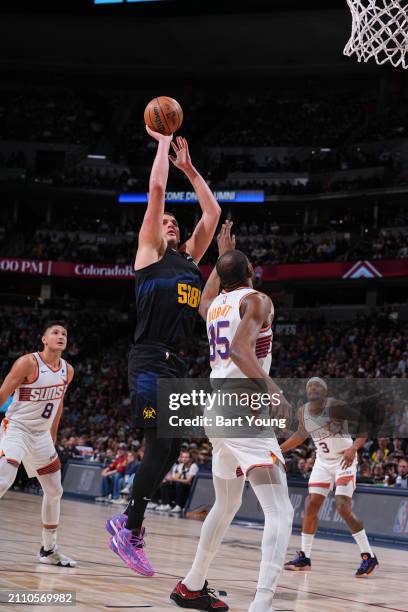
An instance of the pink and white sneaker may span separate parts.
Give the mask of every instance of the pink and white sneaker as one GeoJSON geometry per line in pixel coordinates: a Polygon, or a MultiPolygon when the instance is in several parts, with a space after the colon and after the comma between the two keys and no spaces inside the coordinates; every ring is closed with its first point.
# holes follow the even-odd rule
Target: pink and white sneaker
{"type": "Polygon", "coordinates": [[[154,575],[154,571],[144,551],[145,542],[144,541],[145,529],[142,527],[136,535],[130,530],[123,527],[112,539],[110,546],[114,552],[116,552],[129,568],[141,575],[150,577],[154,575]]]}
{"type": "Polygon", "coordinates": [[[113,536],[117,534],[119,530],[126,526],[127,518],[128,518],[126,514],[119,514],[112,517],[106,521],[105,526],[106,530],[113,536]]]}

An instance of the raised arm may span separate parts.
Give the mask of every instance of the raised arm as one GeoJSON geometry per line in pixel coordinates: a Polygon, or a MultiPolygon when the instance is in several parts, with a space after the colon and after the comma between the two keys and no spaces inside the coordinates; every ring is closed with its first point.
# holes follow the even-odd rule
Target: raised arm
{"type": "Polygon", "coordinates": [[[32,355],[28,354],[16,360],[9,373],[4,380],[0,388],[0,406],[4,404],[10,395],[12,395],[21,384],[26,381],[31,382],[36,376],[37,368],[35,359],[32,355]]]}
{"type": "Polygon", "coordinates": [[[154,139],[158,141],[158,146],[155,159],[151,171],[149,183],[149,195],[147,208],[139,234],[138,247],[135,260],[134,269],[138,270],[158,261],[166,247],[166,242],[163,235],[163,218],[165,202],[165,194],[168,177],[169,165],[168,154],[172,136],[167,136],[154,132],[146,125],[146,130],[154,139]]]}
{"type": "MultiPolygon", "coordinates": [[[[220,289],[220,281],[215,265],[207,281],[201,297],[199,313],[204,320],[206,319],[209,306],[218,294],[220,289]]],[[[220,256],[229,251],[235,249],[235,236],[231,234],[233,222],[228,220],[222,225],[220,232],[217,237],[218,248],[220,256]]]]}
{"type": "Polygon", "coordinates": [[[221,213],[221,209],[211,190],[206,182],[197,170],[192,164],[187,141],[181,137],[177,137],[176,142],[171,143],[177,157],[169,156],[173,164],[183,172],[189,180],[197,196],[202,212],[202,216],[195,229],[192,235],[180,249],[188,252],[197,264],[200,261],[208,248],[214,236],[221,213]]]}

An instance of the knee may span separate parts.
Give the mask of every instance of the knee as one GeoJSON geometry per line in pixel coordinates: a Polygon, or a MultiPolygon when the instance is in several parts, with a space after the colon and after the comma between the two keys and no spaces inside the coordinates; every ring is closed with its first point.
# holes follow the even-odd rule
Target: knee
{"type": "Polygon", "coordinates": [[[0,462],[0,497],[2,497],[12,485],[16,477],[17,473],[17,467],[7,462],[8,461],[4,458],[0,462]]]}
{"type": "Polygon", "coordinates": [[[61,499],[61,498],[63,494],[63,488],[60,480],[59,482],[51,484],[53,485],[51,486],[46,486],[48,485],[43,486],[43,490],[44,496],[46,496],[48,500],[53,501],[61,499]]]}
{"type": "Polygon", "coordinates": [[[342,518],[347,517],[350,515],[351,511],[351,506],[350,499],[343,496],[337,496],[336,495],[335,500],[336,509],[338,513],[342,518]]]}
{"type": "Polygon", "coordinates": [[[315,497],[313,496],[309,496],[307,500],[306,510],[308,514],[313,515],[313,516],[318,514],[322,503],[320,499],[313,498],[315,497]]]}

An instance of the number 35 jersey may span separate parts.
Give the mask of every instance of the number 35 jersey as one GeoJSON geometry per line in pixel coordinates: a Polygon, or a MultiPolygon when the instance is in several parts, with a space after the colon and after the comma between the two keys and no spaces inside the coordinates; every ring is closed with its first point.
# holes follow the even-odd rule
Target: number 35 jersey
{"type": "MultiPolygon", "coordinates": [[[[207,315],[207,331],[210,348],[210,364],[212,369],[211,378],[246,378],[245,374],[237,367],[230,357],[230,347],[241,321],[240,306],[245,297],[258,292],[248,286],[227,292],[220,293],[210,305],[207,315]]],[[[260,330],[256,343],[255,352],[262,368],[268,375],[271,365],[272,333],[270,324],[260,330]]]]}
{"type": "Polygon", "coordinates": [[[58,407],[65,394],[68,382],[67,362],[63,359],[60,360],[60,366],[58,370],[54,371],[42,360],[38,353],[33,353],[37,367],[37,379],[31,383],[24,383],[15,390],[12,402],[7,410],[6,417],[10,422],[18,424],[30,431],[35,431],[42,432],[50,429],[58,409],[58,407]]]}

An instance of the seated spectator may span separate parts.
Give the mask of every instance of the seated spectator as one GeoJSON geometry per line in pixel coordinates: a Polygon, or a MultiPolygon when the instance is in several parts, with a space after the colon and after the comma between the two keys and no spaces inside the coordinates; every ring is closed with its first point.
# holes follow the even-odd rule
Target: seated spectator
{"type": "Polygon", "coordinates": [[[212,471],[212,458],[210,452],[205,448],[201,448],[198,454],[198,458],[197,463],[199,470],[200,473],[211,473],[212,471]]]}
{"type": "Polygon", "coordinates": [[[388,447],[388,439],[386,438],[378,438],[378,448],[372,453],[371,458],[375,463],[382,461],[384,459],[386,459],[390,452],[390,450],[388,447]]]}
{"type": "Polygon", "coordinates": [[[385,474],[384,483],[388,486],[394,486],[396,481],[397,475],[397,469],[394,463],[390,462],[388,462],[385,466],[385,474]]]}
{"type": "Polygon", "coordinates": [[[101,485],[102,491],[102,497],[97,499],[99,501],[112,499],[113,500],[117,500],[120,496],[120,484],[125,472],[127,460],[127,449],[126,444],[122,443],[118,445],[117,455],[110,465],[104,468],[101,473],[102,477],[102,481],[101,485]]]}
{"type": "Polygon", "coordinates": [[[382,485],[384,482],[384,472],[383,468],[381,464],[378,464],[374,466],[373,473],[373,484],[382,485]]]}
{"type": "Polygon", "coordinates": [[[402,480],[401,483],[401,487],[404,488],[408,488],[408,460],[404,458],[399,460],[397,471],[402,480]]]}
{"type": "Polygon", "coordinates": [[[170,512],[177,513],[181,512],[187,500],[193,478],[199,470],[198,465],[193,462],[191,455],[189,451],[183,451],[180,455],[179,460],[172,469],[161,486],[161,493],[162,505],[156,509],[170,512]],[[173,501],[176,505],[172,508],[170,508],[173,501]]]}
{"type": "Polygon", "coordinates": [[[359,484],[373,484],[373,477],[371,476],[371,472],[370,465],[368,464],[363,464],[360,468],[357,475],[356,482],[359,484]]]}
{"type": "MultiPolygon", "coordinates": [[[[135,451],[129,451],[127,454],[127,460],[124,474],[119,480],[119,488],[120,494],[129,494],[132,486],[134,477],[136,473],[139,468],[140,462],[137,457],[135,451]]],[[[113,503],[122,503],[122,501],[119,497],[118,499],[113,499],[113,503]]]]}

